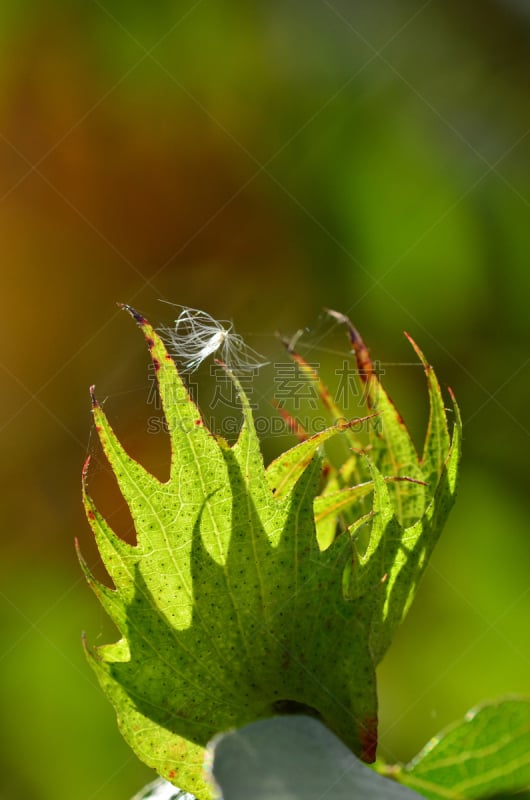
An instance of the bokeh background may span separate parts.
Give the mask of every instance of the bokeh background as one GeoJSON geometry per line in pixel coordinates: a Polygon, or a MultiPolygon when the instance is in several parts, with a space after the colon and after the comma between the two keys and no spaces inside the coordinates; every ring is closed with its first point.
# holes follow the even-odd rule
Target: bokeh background
{"type": "MultiPolygon", "coordinates": [[[[97,570],[97,558],[80,505],[80,470],[87,453],[92,453],[91,489],[113,523],[127,536],[131,525],[93,439],[87,388],[92,382],[129,450],[161,476],[167,468],[167,442],[147,432],[151,386],[145,347],[131,321],[116,308],[116,300],[131,303],[157,324],[170,323],[174,311],[159,299],[205,309],[215,317],[233,319],[248,341],[273,361],[283,356],[276,334],[306,328],[299,349],[332,376],[347,341],[320,312],[325,305],[348,313],[386,369],[385,381],[420,443],[426,417],[426,390],[401,331],[408,330],[424,349],[443,383],[454,388],[464,413],[465,455],[459,499],[412,610],[380,670],[382,754],[406,761],[437,731],[481,700],[512,692],[530,693],[530,545],[528,488],[530,295],[530,5],[524,0],[315,0],[293,1],[177,0],[151,4],[122,0],[21,1],[0,4],[0,197],[3,345],[0,359],[2,455],[2,553],[0,567],[0,797],[4,800],[126,800],[152,776],[121,741],[112,712],[83,657],[81,631],[94,643],[115,635],[81,576],[72,544],[76,535],[88,560],[97,570]]],[[[273,396],[272,372],[263,371],[258,395],[267,409],[273,396]]],[[[265,437],[264,450],[271,458],[290,438],[265,437]]]]}

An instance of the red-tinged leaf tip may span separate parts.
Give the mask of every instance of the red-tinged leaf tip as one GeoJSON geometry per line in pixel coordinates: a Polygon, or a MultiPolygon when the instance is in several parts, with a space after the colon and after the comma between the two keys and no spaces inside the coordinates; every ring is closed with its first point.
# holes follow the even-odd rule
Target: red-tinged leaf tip
{"type": "MultiPolygon", "coordinates": [[[[305,366],[309,366],[305,360],[298,352],[295,348],[299,338],[300,338],[297,334],[290,338],[287,337],[278,333],[277,335],[280,341],[280,342],[294,361],[301,364],[305,366]]],[[[311,368],[313,372],[315,370],[311,368]]]]}
{"type": "Polygon", "coordinates": [[[91,460],[91,456],[89,455],[88,455],[83,465],[82,472],[82,477],[83,483],[85,482],[87,477],[89,465],[91,460]]]}
{"type": "Polygon", "coordinates": [[[385,477],[385,482],[406,482],[425,486],[429,486],[429,483],[421,480],[412,478],[407,476],[393,476],[389,477],[385,477]]]}
{"type": "Polygon", "coordinates": [[[359,376],[363,382],[366,382],[371,376],[375,374],[372,361],[368,349],[358,331],[350,320],[346,315],[328,308],[324,308],[324,311],[335,319],[340,323],[346,325],[350,342],[354,353],[356,357],[359,376]]]}
{"type": "Polygon", "coordinates": [[[447,390],[452,402],[455,415],[456,419],[456,423],[461,429],[462,423],[461,413],[454,393],[451,387],[447,385],[447,390]]]}
{"type": "Polygon", "coordinates": [[[334,318],[341,323],[346,323],[350,320],[342,313],[334,310],[327,307],[323,307],[323,311],[334,318]]]}
{"type": "Polygon", "coordinates": [[[309,434],[298,421],[287,411],[281,406],[279,401],[274,399],[272,404],[282,418],[287,427],[300,441],[304,441],[309,438],[309,434]]]}
{"type": "Polygon", "coordinates": [[[361,726],[359,732],[359,737],[362,745],[361,760],[367,763],[373,763],[376,758],[377,742],[378,738],[377,731],[377,718],[374,717],[366,719],[364,725],[361,726]]]}
{"type": "Polygon", "coordinates": [[[87,636],[85,631],[82,631],[81,636],[81,640],[82,646],[84,651],[87,656],[91,654],[90,646],[88,645],[87,636]]]}
{"type": "Polygon", "coordinates": [[[79,541],[77,537],[75,537],[74,542],[76,554],[81,566],[86,566],[86,563],[84,558],[81,552],[79,541]]]}
{"type": "Polygon", "coordinates": [[[129,305],[127,304],[118,303],[118,306],[123,310],[127,311],[135,320],[139,325],[143,325],[148,321],[142,315],[129,305]]]}
{"type": "Polygon", "coordinates": [[[360,417],[354,418],[349,421],[345,421],[344,425],[346,428],[353,427],[357,425],[361,425],[365,422],[380,416],[381,412],[376,411],[370,414],[360,417]]]}
{"type": "Polygon", "coordinates": [[[95,385],[91,385],[89,390],[90,394],[92,407],[95,408],[99,406],[98,402],[95,395],[95,385]]]}
{"type": "Polygon", "coordinates": [[[411,344],[416,351],[416,352],[420,352],[420,348],[419,347],[414,339],[411,334],[409,334],[405,329],[403,332],[404,335],[411,344]]]}
{"type": "Polygon", "coordinates": [[[355,350],[358,348],[365,348],[365,346],[361,336],[347,315],[328,308],[324,308],[324,311],[335,319],[341,324],[346,325],[351,343],[355,350]]]}
{"type": "Polygon", "coordinates": [[[423,365],[425,372],[430,371],[433,369],[431,365],[427,363],[424,355],[422,351],[417,344],[411,335],[407,331],[403,331],[404,335],[407,339],[413,348],[423,365]]]}

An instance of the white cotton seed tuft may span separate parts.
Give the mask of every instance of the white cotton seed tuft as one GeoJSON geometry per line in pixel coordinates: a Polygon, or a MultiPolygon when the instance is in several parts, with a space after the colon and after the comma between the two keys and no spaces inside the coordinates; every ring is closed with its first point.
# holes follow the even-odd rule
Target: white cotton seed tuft
{"type": "Polygon", "coordinates": [[[264,366],[268,363],[263,357],[244,342],[243,338],[234,331],[233,322],[216,320],[204,311],[183,306],[177,306],[181,310],[172,327],[167,326],[160,329],[160,333],[176,363],[185,371],[194,372],[205,359],[212,355],[216,354],[221,361],[234,371],[251,370],[264,366]]]}

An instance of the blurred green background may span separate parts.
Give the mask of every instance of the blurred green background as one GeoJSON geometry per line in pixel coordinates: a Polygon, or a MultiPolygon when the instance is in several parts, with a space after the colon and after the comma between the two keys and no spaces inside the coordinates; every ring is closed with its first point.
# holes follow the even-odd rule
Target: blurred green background
{"type": "MultiPolygon", "coordinates": [[[[93,453],[90,489],[117,529],[130,536],[130,522],[93,439],[87,387],[93,382],[129,451],[162,476],[168,467],[165,437],[147,434],[150,385],[145,348],[132,322],[116,309],[116,301],[129,302],[159,325],[175,316],[160,298],[205,309],[217,318],[232,318],[249,343],[273,360],[284,357],[274,331],[290,334],[307,325],[299,349],[332,375],[347,342],[320,313],[323,305],[348,313],[386,369],[385,381],[419,443],[426,420],[426,390],[401,331],[408,330],[424,349],[444,385],[452,385],[463,409],[465,458],[459,499],[412,610],[380,670],[382,753],[391,759],[409,759],[436,731],[481,700],[515,692],[530,693],[530,552],[528,491],[530,292],[530,6],[523,0],[380,0],[307,0],[303,2],[204,0],[151,4],[105,0],[0,4],[0,178],[4,344],[1,358],[2,514],[0,685],[0,800],[126,800],[152,776],[120,739],[113,713],[83,657],[81,631],[93,642],[106,642],[115,635],[81,576],[72,544],[76,535],[91,565],[98,561],[80,504],[80,470],[87,453],[93,453]]],[[[258,388],[267,409],[275,389],[266,370],[258,388]]],[[[263,444],[268,458],[289,441],[270,437],[263,444]]]]}

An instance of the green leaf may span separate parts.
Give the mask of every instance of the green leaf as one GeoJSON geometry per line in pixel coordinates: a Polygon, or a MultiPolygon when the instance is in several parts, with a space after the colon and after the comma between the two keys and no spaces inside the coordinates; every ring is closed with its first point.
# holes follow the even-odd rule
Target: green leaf
{"type": "MultiPolygon", "coordinates": [[[[344,581],[347,596],[366,601],[365,613],[371,616],[370,629],[370,645],[375,664],[379,663],[391,642],[396,629],[404,618],[412,602],[418,585],[455,499],[461,453],[461,420],[457,404],[451,392],[454,418],[452,437],[449,432],[446,412],[439,384],[432,368],[412,339],[408,336],[422,363],[427,379],[430,408],[429,421],[422,458],[418,457],[405,423],[381,384],[367,348],[355,327],[343,313],[327,310],[330,315],[346,326],[350,342],[357,361],[357,369],[369,410],[375,413],[370,431],[370,446],[364,450],[368,457],[357,454],[357,474],[366,474],[374,483],[373,507],[370,513],[352,522],[348,528],[354,539],[354,563],[344,581]]],[[[330,537],[329,517],[319,533],[320,541],[328,541],[330,537]]],[[[333,488],[337,487],[336,474],[332,474],[333,488]]]]}
{"type": "Polygon", "coordinates": [[[419,754],[396,774],[397,780],[419,791],[429,800],[461,800],[473,798],[491,798],[502,793],[507,794],[530,788],[530,699],[514,697],[482,705],[469,711],[464,719],[452,725],[433,738],[419,754]]]}
{"type": "Polygon", "coordinates": [[[429,393],[430,409],[428,425],[424,446],[421,465],[424,479],[428,485],[435,486],[443,470],[446,455],[450,447],[450,439],[445,406],[439,384],[433,369],[428,363],[423,353],[411,337],[406,333],[408,339],[422,363],[427,380],[429,393]]]}
{"type": "Polygon", "coordinates": [[[370,592],[370,601],[372,605],[371,648],[375,664],[379,663],[391,642],[396,629],[407,614],[422,576],[454,501],[456,491],[461,451],[461,428],[457,405],[455,405],[456,422],[452,442],[433,496],[420,519],[408,528],[403,527],[396,513],[391,511],[394,506],[389,494],[389,487],[395,484],[387,484],[379,471],[369,462],[375,486],[373,511],[374,517],[365,552],[358,550],[359,566],[352,576],[354,595],[370,592]],[[378,591],[370,591],[370,587],[378,587],[378,591]]]}
{"type": "MultiPolygon", "coordinates": [[[[399,477],[408,477],[421,482],[424,478],[416,450],[404,421],[380,382],[376,368],[370,356],[369,351],[359,333],[347,316],[327,308],[327,313],[346,327],[352,350],[356,357],[359,380],[363,386],[363,393],[369,409],[377,413],[370,428],[370,458],[383,475],[399,477]]],[[[421,517],[425,506],[425,492],[420,484],[397,484],[389,489],[398,519],[403,526],[410,525],[421,517]]]]}
{"type": "Polygon", "coordinates": [[[171,469],[168,483],[159,482],[124,451],[96,400],[93,409],[97,432],[135,522],[137,545],[124,544],[97,511],[85,488],[86,512],[114,589],[101,585],[84,568],[91,585],[121,633],[119,642],[86,649],[102,686],[116,708],[121,731],[140,758],[166,778],[201,798],[210,796],[201,771],[204,745],[218,732],[284,711],[307,709],[316,714],[356,752],[370,759],[375,741],[376,707],[375,671],[367,644],[367,631],[358,607],[342,595],[342,573],[351,556],[351,543],[346,536],[321,553],[316,537],[313,507],[322,465],[314,456],[279,498],[269,487],[247,400],[241,392],[244,421],[237,443],[231,447],[213,437],[205,427],[160,339],[144,318],[135,316],[144,333],[154,362],[171,441],[171,469]]]}
{"type": "Polygon", "coordinates": [[[428,488],[418,483],[425,475],[398,414],[380,391],[370,404],[386,421],[368,455],[356,451],[340,469],[328,471],[329,485],[317,496],[322,480],[321,444],[341,431],[353,442],[350,423],[340,423],[291,449],[265,470],[249,404],[234,375],[244,421],[237,441],[232,447],[207,429],[160,338],[141,315],[125,306],[144,333],[154,365],[171,444],[170,478],[162,483],[126,453],[92,393],[95,428],[135,524],[136,545],[126,544],[114,533],[89,496],[85,468],[83,490],[87,516],[113,587],[97,582],[81,558],[88,581],[120,632],[116,643],[86,648],[91,665],[115,708],[122,733],[140,758],[166,779],[204,800],[212,793],[201,772],[205,745],[216,733],[279,714],[308,713],[322,720],[360,759],[373,761],[377,739],[377,706],[375,670],[407,610],[454,499],[460,453],[460,421],[456,405],[454,432],[449,436],[434,376],[430,376],[431,419],[424,458],[432,482],[428,488]],[[332,537],[338,505],[346,523],[341,536],[332,537]],[[317,538],[315,514],[326,528],[326,540],[317,538]],[[350,481],[359,474],[371,487],[354,487],[350,481]],[[395,486],[412,485],[409,496],[395,486]]]}
{"type": "MultiPolygon", "coordinates": [[[[351,513],[353,509],[356,521],[365,512],[360,502],[374,491],[374,482],[370,481],[330,492],[330,482],[328,481],[325,491],[315,498],[314,505],[315,520],[317,528],[317,536],[321,549],[326,549],[335,537],[331,533],[329,529],[330,520],[335,526],[337,515],[347,511],[351,513]]],[[[402,481],[408,481],[408,478],[391,478],[384,478],[385,482],[402,481]]]]}
{"type": "Polygon", "coordinates": [[[283,453],[270,463],[266,471],[267,480],[270,487],[277,497],[284,496],[301,476],[319,449],[325,442],[338,433],[349,431],[352,425],[370,418],[369,417],[347,421],[342,421],[306,439],[298,445],[283,453]]]}
{"type": "Polygon", "coordinates": [[[368,499],[373,490],[373,482],[369,480],[370,474],[366,467],[366,460],[361,458],[358,452],[353,454],[337,469],[329,464],[325,478],[325,484],[320,494],[315,501],[315,512],[318,541],[323,550],[332,543],[340,531],[346,531],[360,517],[368,513],[372,507],[368,499]],[[350,494],[351,503],[337,508],[336,513],[331,513],[331,509],[328,503],[328,496],[334,496],[339,490],[350,494]],[[320,514],[321,509],[326,509],[326,513],[320,514]]]}
{"type": "Polygon", "coordinates": [[[419,483],[397,484],[390,489],[399,522],[407,527],[420,518],[435,491],[443,470],[450,442],[447,418],[440,387],[434,371],[413,339],[406,333],[408,339],[421,361],[427,378],[430,408],[429,422],[422,459],[418,458],[416,450],[404,421],[381,383],[364,341],[347,316],[328,309],[330,315],[346,326],[352,349],[356,357],[359,378],[364,387],[364,392],[369,409],[376,412],[370,431],[371,449],[371,458],[382,474],[414,479],[419,483]],[[427,485],[423,489],[422,482],[427,485]]]}
{"type": "Polygon", "coordinates": [[[213,775],[222,792],[222,800],[323,800],[419,800],[420,795],[386,778],[382,777],[366,766],[347,749],[342,742],[316,720],[305,716],[293,716],[253,723],[241,729],[217,737],[212,743],[213,775]]]}
{"type": "Polygon", "coordinates": [[[315,518],[318,531],[318,525],[328,520],[329,516],[335,518],[340,512],[351,508],[357,504],[374,490],[374,485],[372,480],[358,485],[335,491],[323,493],[315,498],[314,506],[315,518]]]}

